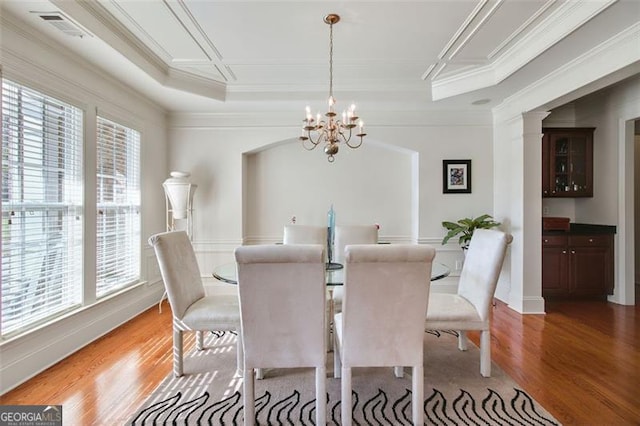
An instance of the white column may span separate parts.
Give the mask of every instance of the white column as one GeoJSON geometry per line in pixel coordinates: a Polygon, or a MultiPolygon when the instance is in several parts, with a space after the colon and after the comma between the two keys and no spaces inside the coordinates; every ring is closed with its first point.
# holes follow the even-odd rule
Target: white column
{"type": "Polygon", "coordinates": [[[503,222],[503,228],[512,234],[514,238],[510,246],[496,294],[498,298],[508,303],[511,308],[521,313],[544,313],[544,301],[542,297],[541,270],[542,257],[541,250],[541,227],[542,215],[541,178],[542,162],[541,155],[542,121],[549,112],[528,112],[494,124],[494,215],[498,221],[503,222]]]}

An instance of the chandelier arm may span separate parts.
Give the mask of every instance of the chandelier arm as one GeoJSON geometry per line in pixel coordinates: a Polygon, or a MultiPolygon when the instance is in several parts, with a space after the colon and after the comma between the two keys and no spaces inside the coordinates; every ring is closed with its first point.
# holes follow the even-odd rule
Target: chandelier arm
{"type": "Polygon", "coordinates": [[[306,137],[305,138],[301,138],[303,148],[304,148],[309,151],[313,150],[318,146],[319,142],[319,140],[314,142],[309,131],[306,137]],[[311,145],[306,144],[307,140],[311,145]]]}
{"type": "Polygon", "coordinates": [[[355,135],[360,139],[359,143],[358,143],[354,145],[350,144],[349,141],[346,141],[346,145],[351,148],[354,149],[359,148],[362,144],[364,135],[355,135]]]}
{"type": "Polygon", "coordinates": [[[349,142],[352,136],[351,129],[345,126],[341,125],[338,126],[339,130],[339,134],[343,142],[349,145],[349,142]],[[345,129],[348,129],[348,136],[345,135],[345,129]]]}

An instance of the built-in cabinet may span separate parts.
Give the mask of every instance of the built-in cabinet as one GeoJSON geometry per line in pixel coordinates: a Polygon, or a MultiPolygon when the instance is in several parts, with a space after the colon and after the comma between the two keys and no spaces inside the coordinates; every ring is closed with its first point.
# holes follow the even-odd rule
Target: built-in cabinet
{"type": "Polygon", "coordinates": [[[613,266],[614,260],[613,234],[573,235],[566,235],[551,234],[542,236],[542,273],[543,297],[575,297],[604,298],[608,294],[613,294],[614,278],[613,266]]]}
{"type": "Polygon", "coordinates": [[[542,197],[593,197],[593,138],[594,128],[543,128],[542,155],[542,197]]]}

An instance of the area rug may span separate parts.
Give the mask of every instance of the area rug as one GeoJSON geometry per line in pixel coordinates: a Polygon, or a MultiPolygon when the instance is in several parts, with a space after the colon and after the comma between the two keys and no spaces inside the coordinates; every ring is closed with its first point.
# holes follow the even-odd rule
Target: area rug
{"type": "MultiPolygon", "coordinates": [[[[479,369],[479,349],[470,343],[468,351],[458,351],[456,332],[433,332],[425,333],[424,405],[425,421],[427,425],[559,425],[556,420],[496,365],[492,365],[492,378],[481,377],[479,369]]],[[[202,351],[193,350],[185,356],[183,377],[175,379],[171,373],[158,387],[127,423],[133,425],[243,425],[242,380],[236,373],[236,334],[228,333],[210,333],[206,340],[206,349],[202,351]]],[[[315,374],[313,369],[271,369],[265,371],[264,379],[255,381],[257,425],[315,425],[315,374]]],[[[404,378],[396,379],[391,368],[359,368],[352,371],[354,418],[354,425],[411,425],[411,371],[407,367],[404,378]]],[[[333,354],[327,354],[327,384],[328,402],[327,425],[340,425],[340,380],[333,378],[333,354]]]]}

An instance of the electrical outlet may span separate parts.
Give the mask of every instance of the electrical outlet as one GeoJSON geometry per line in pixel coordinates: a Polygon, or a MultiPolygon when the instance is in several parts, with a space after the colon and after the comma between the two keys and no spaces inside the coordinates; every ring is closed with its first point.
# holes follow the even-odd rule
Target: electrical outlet
{"type": "Polygon", "coordinates": [[[549,208],[548,206],[544,206],[543,209],[543,215],[546,216],[550,214],[549,208]]]}
{"type": "Polygon", "coordinates": [[[456,260],[455,265],[455,269],[457,270],[461,270],[462,268],[462,263],[464,263],[460,260],[456,260]]]}

